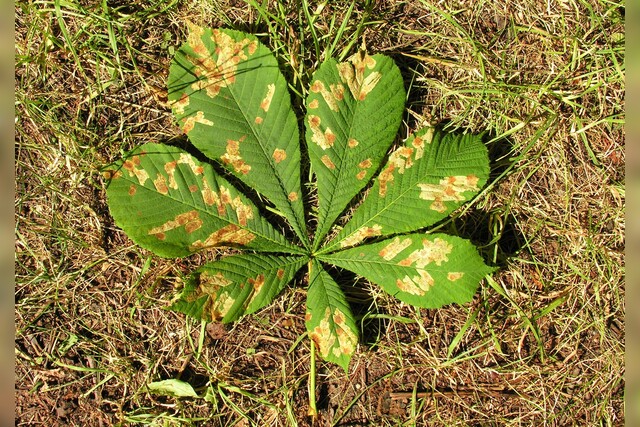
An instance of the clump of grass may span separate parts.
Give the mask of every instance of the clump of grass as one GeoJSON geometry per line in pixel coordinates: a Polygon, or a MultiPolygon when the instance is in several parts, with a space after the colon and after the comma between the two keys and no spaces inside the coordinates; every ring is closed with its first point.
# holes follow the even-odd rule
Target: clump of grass
{"type": "Polygon", "coordinates": [[[229,329],[205,327],[163,310],[179,281],[171,279],[218,255],[213,253],[169,263],[135,247],[112,223],[105,204],[98,168],[145,141],[181,142],[164,103],[166,70],[174,48],[184,39],[186,18],[204,26],[229,26],[256,33],[276,53],[300,109],[312,70],[327,56],[346,57],[365,42],[368,50],[390,54],[401,66],[409,93],[406,130],[425,122],[443,121],[449,128],[490,129],[487,141],[493,160],[495,180],[474,206],[439,231],[458,231],[482,245],[486,258],[502,268],[468,306],[417,311],[379,292],[364,300],[358,288],[370,285],[358,277],[344,277],[353,283],[352,302],[362,305],[363,323],[372,333],[365,338],[348,374],[327,365],[318,369],[319,425],[486,424],[619,424],[624,417],[622,406],[624,382],[624,134],[624,5],[611,2],[596,5],[579,2],[540,6],[523,1],[501,5],[418,2],[247,2],[160,2],[120,6],[52,2],[16,3],[16,416],[19,424],[114,425],[120,423],[184,425],[306,425],[308,350],[303,339],[304,291],[292,288],[272,307],[229,329]],[[193,385],[203,398],[182,400],[146,392],[148,382],[177,377],[193,385]]]}

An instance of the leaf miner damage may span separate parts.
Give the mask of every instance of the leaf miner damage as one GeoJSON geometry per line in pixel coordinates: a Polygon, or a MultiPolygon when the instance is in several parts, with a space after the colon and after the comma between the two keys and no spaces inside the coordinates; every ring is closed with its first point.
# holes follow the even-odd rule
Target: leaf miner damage
{"type": "Polygon", "coordinates": [[[448,209],[443,202],[450,201],[460,202],[466,200],[462,193],[472,191],[479,191],[478,184],[479,178],[474,175],[468,175],[466,176],[452,176],[443,178],[438,184],[434,184],[424,183],[418,184],[421,190],[420,199],[429,200],[434,202],[430,205],[430,209],[442,213],[448,209]]]}
{"type": "Polygon", "coordinates": [[[338,73],[343,83],[347,85],[354,99],[361,101],[365,100],[367,96],[375,87],[380,80],[382,76],[380,72],[376,71],[370,72],[365,78],[365,73],[366,69],[372,70],[376,65],[375,59],[362,51],[351,56],[347,62],[337,64],[338,73]]]}
{"type": "Polygon", "coordinates": [[[216,247],[230,245],[236,245],[245,246],[255,239],[256,236],[248,230],[242,228],[234,224],[228,224],[228,225],[209,235],[204,241],[200,240],[195,241],[190,247],[190,250],[194,251],[216,247]]]}
{"type": "Polygon", "coordinates": [[[346,247],[353,246],[361,242],[367,238],[376,236],[380,236],[382,232],[382,227],[376,224],[370,227],[366,226],[361,227],[352,234],[345,239],[341,241],[340,245],[344,248],[346,247]]]}
{"type": "Polygon", "coordinates": [[[227,212],[227,207],[231,207],[235,211],[238,222],[241,226],[246,226],[249,219],[253,219],[254,215],[252,207],[242,202],[241,196],[232,197],[229,189],[224,186],[219,186],[219,192],[213,191],[209,185],[207,179],[203,178],[203,186],[201,192],[204,203],[209,206],[216,206],[218,214],[221,216],[225,216],[227,212]]]}
{"type": "MultiPolygon", "coordinates": [[[[330,84],[328,90],[322,81],[317,80],[310,86],[310,91],[313,93],[319,93],[322,97],[327,105],[332,111],[337,112],[339,111],[339,102],[344,99],[344,86],[340,84],[330,84]]],[[[319,105],[316,103],[312,105],[313,101],[309,104],[309,108],[313,109],[318,108],[319,105]]]]}
{"type": "MultiPolygon", "coordinates": [[[[350,355],[354,352],[358,340],[356,335],[346,323],[346,317],[344,313],[336,308],[332,315],[330,307],[326,307],[324,315],[319,324],[309,333],[309,337],[313,340],[319,350],[320,355],[325,358],[331,354],[336,357],[340,357],[346,355],[350,355]]],[[[307,311],[306,320],[310,321],[312,317],[310,312],[307,311]]]]}
{"type": "Polygon", "coordinates": [[[189,234],[201,228],[204,222],[199,217],[199,211],[194,210],[183,213],[179,214],[172,220],[170,220],[159,226],[153,228],[148,231],[148,234],[156,236],[160,240],[165,240],[165,233],[180,227],[184,226],[186,234],[189,234]]]}
{"type": "Polygon", "coordinates": [[[248,59],[257,49],[257,41],[246,38],[237,41],[230,35],[217,29],[212,30],[209,40],[204,39],[207,30],[189,23],[189,34],[187,40],[187,44],[195,54],[189,59],[195,64],[193,71],[199,79],[190,86],[195,91],[204,90],[209,97],[214,98],[220,93],[221,89],[229,86],[235,82],[239,63],[248,59]],[[213,53],[207,46],[214,46],[213,53]]]}
{"type": "Polygon", "coordinates": [[[251,170],[251,166],[247,164],[240,154],[240,144],[246,139],[246,135],[244,135],[236,141],[231,139],[227,140],[226,152],[221,156],[221,160],[226,164],[230,164],[234,168],[235,172],[240,173],[246,175],[251,170]]]}
{"type": "Polygon", "coordinates": [[[320,127],[321,121],[320,117],[313,115],[309,115],[308,118],[309,127],[312,132],[312,141],[318,145],[323,150],[330,148],[334,145],[336,139],[335,135],[331,129],[327,127],[323,132],[320,127]]]}

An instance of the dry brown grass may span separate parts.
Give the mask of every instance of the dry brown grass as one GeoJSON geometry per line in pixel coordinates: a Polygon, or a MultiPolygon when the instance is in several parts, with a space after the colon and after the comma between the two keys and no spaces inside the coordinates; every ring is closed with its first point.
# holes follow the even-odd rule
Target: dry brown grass
{"type": "MultiPolygon", "coordinates": [[[[333,365],[320,363],[318,378],[319,416],[315,425],[387,426],[410,425],[623,425],[625,249],[624,103],[624,5],[583,1],[547,2],[519,0],[506,6],[462,1],[386,1],[357,3],[341,35],[337,30],[351,2],[330,2],[313,23],[318,34],[332,33],[317,44],[320,54],[337,39],[334,55],[347,54],[364,39],[369,50],[392,55],[402,69],[410,95],[405,125],[411,130],[423,121],[448,120],[451,127],[490,131],[495,181],[472,209],[447,226],[479,242],[488,261],[502,267],[467,306],[430,310],[411,309],[362,281],[344,277],[345,286],[365,287],[370,293],[351,292],[357,311],[378,313],[363,320],[363,340],[347,374],[333,365]]],[[[309,347],[304,335],[304,289],[289,289],[270,307],[227,327],[206,327],[164,309],[184,275],[204,261],[204,254],[177,261],[160,259],[132,244],[110,219],[98,168],[145,141],[183,142],[164,103],[163,87],[172,51],[184,39],[185,19],[211,26],[230,26],[257,33],[278,53],[286,77],[301,95],[318,60],[306,19],[295,2],[269,2],[270,19],[266,22],[258,9],[238,1],[110,3],[106,9],[95,3],[16,3],[16,259],[16,425],[274,425],[308,425],[309,347]],[[156,396],[144,390],[148,382],[179,377],[197,387],[212,386],[210,401],[156,396]]]]}

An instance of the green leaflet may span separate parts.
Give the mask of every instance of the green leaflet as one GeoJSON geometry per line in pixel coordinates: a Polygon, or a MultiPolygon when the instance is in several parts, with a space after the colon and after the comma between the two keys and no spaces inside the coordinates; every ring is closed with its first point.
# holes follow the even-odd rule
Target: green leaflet
{"type": "Polygon", "coordinates": [[[300,180],[300,154],[298,124],[292,108],[287,84],[272,53],[252,35],[225,29],[204,29],[190,24],[188,40],[178,51],[171,64],[168,85],[169,98],[176,118],[192,143],[209,158],[216,160],[245,183],[268,198],[289,221],[302,243],[306,245],[308,240],[305,223],[300,180]]]}
{"type": "Polygon", "coordinates": [[[454,210],[477,194],[487,181],[489,174],[489,164],[487,150],[482,141],[480,136],[468,134],[464,135],[446,133],[429,127],[420,130],[408,138],[403,145],[393,152],[379,174],[363,203],[358,207],[349,221],[335,238],[322,249],[323,253],[342,248],[354,246],[369,237],[384,236],[413,231],[432,225],[445,218],[454,210]]]}
{"type": "Polygon", "coordinates": [[[200,162],[180,149],[164,145],[149,143],[134,150],[124,159],[111,166],[107,172],[110,178],[107,193],[110,210],[115,221],[133,241],[163,257],[182,257],[201,250],[219,246],[237,246],[264,251],[277,252],[302,253],[301,249],[291,244],[260,215],[255,205],[223,178],[217,175],[211,166],[200,162]]]}
{"type": "Polygon", "coordinates": [[[191,275],[177,301],[169,308],[196,318],[221,321],[225,323],[232,322],[247,314],[252,313],[269,304],[307,261],[307,257],[285,256],[276,256],[264,254],[244,254],[229,256],[217,261],[206,264],[191,275]]]}
{"type": "Polygon", "coordinates": [[[323,268],[317,260],[313,260],[309,265],[309,286],[307,296],[306,324],[310,339],[314,341],[322,358],[328,361],[338,364],[347,370],[351,358],[358,342],[358,329],[345,297],[339,286],[323,268]]]}
{"type": "Polygon", "coordinates": [[[468,241],[458,237],[441,234],[410,234],[389,239],[373,244],[363,245],[320,257],[321,260],[349,270],[381,286],[384,290],[402,301],[415,306],[429,308],[437,308],[454,302],[462,304],[471,300],[482,278],[493,270],[484,264],[475,247],[468,241]]]}
{"type": "Polygon", "coordinates": [[[314,251],[319,248],[326,234],[338,216],[352,199],[368,182],[378,168],[383,157],[396,136],[404,108],[405,93],[401,73],[391,58],[381,55],[370,56],[362,51],[350,57],[349,62],[338,63],[333,59],[326,60],[314,74],[306,102],[307,110],[305,120],[307,144],[312,168],[317,177],[318,196],[319,200],[318,224],[313,245],[314,251]]]}

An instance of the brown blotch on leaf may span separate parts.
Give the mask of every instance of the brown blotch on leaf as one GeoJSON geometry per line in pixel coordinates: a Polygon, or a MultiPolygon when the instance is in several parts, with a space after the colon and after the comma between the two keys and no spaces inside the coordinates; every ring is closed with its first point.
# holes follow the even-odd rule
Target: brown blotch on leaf
{"type": "Polygon", "coordinates": [[[337,167],[335,165],[329,157],[328,155],[323,155],[321,158],[322,163],[328,168],[333,170],[334,169],[337,167]]]}
{"type": "Polygon", "coordinates": [[[176,189],[178,189],[178,185],[175,179],[175,170],[177,166],[177,161],[173,161],[165,164],[164,167],[165,171],[167,174],[169,182],[168,183],[169,188],[176,189]]]}
{"type": "Polygon", "coordinates": [[[410,238],[406,238],[402,240],[397,236],[392,242],[387,245],[381,250],[379,252],[379,256],[388,261],[389,261],[396,257],[398,254],[411,245],[412,242],[410,238]]]}
{"type": "Polygon", "coordinates": [[[311,127],[319,127],[321,122],[320,117],[318,116],[313,115],[309,115],[308,120],[309,118],[309,123],[311,127]]]}
{"type": "Polygon", "coordinates": [[[208,50],[202,39],[205,30],[190,23],[189,27],[190,31],[187,42],[196,55],[190,58],[195,65],[194,72],[199,79],[190,86],[194,90],[200,90],[204,89],[209,97],[215,97],[219,94],[221,89],[236,82],[237,66],[240,62],[248,59],[247,52],[250,56],[257,50],[257,41],[245,38],[237,42],[230,36],[217,29],[213,29],[211,39],[215,44],[215,56],[208,50]]]}
{"type": "Polygon", "coordinates": [[[177,215],[173,220],[170,220],[160,226],[152,228],[148,233],[150,235],[156,235],[156,237],[160,234],[164,235],[165,232],[184,226],[187,233],[191,233],[199,229],[203,223],[199,216],[199,211],[194,210],[177,215]]]}
{"type": "Polygon", "coordinates": [[[309,333],[310,338],[314,341],[322,357],[326,358],[329,354],[336,341],[334,334],[332,334],[331,327],[329,322],[331,315],[330,307],[326,307],[324,318],[320,321],[319,325],[314,328],[312,332],[309,333]]]}
{"type": "Polygon", "coordinates": [[[293,202],[298,200],[298,196],[297,192],[292,192],[288,194],[288,199],[293,202]]]}
{"type": "Polygon", "coordinates": [[[285,150],[279,149],[275,149],[273,154],[273,158],[276,163],[280,163],[282,161],[286,159],[287,155],[285,150]]]}
{"type": "MultiPolygon", "coordinates": [[[[212,190],[209,185],[207,179],[203,177],[202,181],[203,187],[201,192],[203,199],[204,203],[208,206],[216,205],[220,205],[220,199],[217,193],[212,190]]],[[[224,209],[221,213],[219,209],[219,213],[221,216],[224,212],[224,209]]]]}
{"type": "Polygon", "coordinates": [[[324,89],[324,85],[322,81],[317,80],[313,82],[313,83],[310,87],[310,91],[314,93],[319,93],[324,89]]]}
{"type": "Polygon", "coordinates": [[[314,99],[308,104],[308,108],[311,109],[317,109],[319,107],[319,103],[318,99],[314,99]]]}
{"type": "Polygon", "coordinates": [[[325,150],[333,146],[336,138],[331,129],[329,128],[325,129],[324,132],[320,129],[321,122],[320,117],[313,115],[308,115],[309,128],[312,132],[312,141],[325,150]]]}
{"type": "Polygon", "coordinates": [[[203,177],[203,189],[201,191],[204,203],[209,206],[216,205],[219,216],[226,216],[227,212],[227,206],[231,206],[235,210],[238,221],[241,226],[246,226],[247,220],[253,218],[253,211],[251,206],[243,203],[242,199],[238,195],[233,199],[228,188],[221,186],[218,192],[213,191],[210,187],[207,180],[203,177]]]}
{"type": "Polygon", "coordinates": [[[189,191],[193,193],[198,191],[199,187],[198,186],[194,184],[195,185],[191,185],[187,188],[189,188],[189,191]]]}
{"type": "Polygon", "coordinates": [[[187,134],[194,129],[196,123],[198,123],[209,126],[213,126],[214,123],[204,117],[204,112],[199,110],[196,114],[188,117],[181,118],[183,133],[187,134]]]}
{"type": "Polygon", "coordinates": [[[211,315],[211,319],[217,321],[222,321],[229,312],[235,303],[236,300],[227,292],[222,292],[218,294],[217,299],[210,297],[208,301],[203,310],[208,308],[211,315]],[[207,304],[211,302],[211,305],[207,304]]]}
{"type": "Polygon", "coordinates": [[[449,272],[447,275],[448,280],[451,281],[456,281],[460,279],[464,276],[464,273],[462,272],[449,272]]]}
{"type": "MultiPolygon", "coordinates": [[[[332,84],[329,86],[329,90],[327,90],[323,82],[316,80],[312,85],[310,89],[312,93],[320,93],[327,105],[331,110],[336,112],[339,111],[339,107],[338,102],[344,100],[344,87],[340,84],[332,84]]],[[[317,109],[317,104],[316,107],[312,107],[317,109]]]]}
{"type": "Polygon", "coordinates": [[[108,180],[116,179],[122,177],[122,173],[120,171],[114,170],[108,170],[103,172],[103,177],[108,180]]]}
{"type": "Polygon", "coordinates": [[[255,119],[255,123],[258,124],[262,124],[263,122],[263,118],[259,116],[258,115],[255,119]]]}
{"type": "Polygon", "coordinates": [[[286,272],[282,269],[278,269],[276,275],[278,279],[282,279],[284,277],[285,273],[286,272]]]}
{"type": "Polygon", "coordinates": [[[373,90],[381,78],[381,74],[376,71],[372,72],[365,77],[366,68],[373,69],[377,62],[370,56],[364,52],[358,52],[350,57],[348,62],[337,64],[338,73],[343,83],[347,84],[354,99],[361,101],[365,100],[367,95],[373,90]]]}
{"type": "Polygon", "coordinates": [[[203,271],[198,277],[199,283],[197,290],[197,295],[209,295],[215,298],[216,294],[220,293],[220,289],[230,285],[234,282],[227,278],[220,272],[216,272],[215,274],[211,274],[207,271],[203,271]]]}
{"type": "Polygon", "coordinates": [[[255,239],[255,235],[249,231],[234,224],[230,224],[209,235],[204,241],[198,240],[191,245],[191,250],[196,250],[210,248],[232,244],[244,246],[248,244],[255,239]]]}
{"type": "Polygon", "coordinates": [[[249,284],[253,286],[255,294],[259,293],[265,282],[265,278],[263,274],[259,274],[255,279],[251,278],[248,279],[249,284]]]}
{"type": "Polygon", "coordinates": [[[204,171],[204,170],[203,166],[199,165],[196,164],[193,157],[188,154],[184,153],[181,153],[179,158],[177,162],[179,164],[185,164],[189,166],[192,171],[195,175],[201,175],[204,171]]]}
{"type": "Polygon", "coordinates": [[[165,177],[159,173],[158,173],[156,178],[153,182],[156,189],[159,193],[164,195],[168,194],[168,188],[165,177]]]}
{"type": "Polygon", "coordinates": [[[369,237],[380,236],[382,233],[382,227],[375,223],[372,227],[364,226],[360,228],[355,232],[349,236],[340,243],[341,247],[346,247],[355,245],[361,242],[365,239],[369,237]]]}
{"type": "Polygon", "coordinates": [[[421,269],[417,269],[418,275],[412,277],[406,276],[402,279],[397,279],[396,284],[398,288],[402,291],[413,295],[417,295],[421,296],[428,292],[433,285],[434,284],[434,280],[430,274],[426,271],[421,269]]]}
{"type": "Polygon", "coordinates": [[[268,111],[275,92],[275,84],[269,84],[267,88],[267,93],[265,97],[262,101],[260,105],[260,108],[266,112],[268,111]]]}
{"type": "Polygon", "coordinates": [[[358,141],[352,138],[351,137],[348,141],[348,146],[351,148],[355,148],[359,143],[358,141]]]}
{"type": "Polygon", "coordinates": [[[366,159],[358,164],[358,168],[363,169],[356,175],[357,179],[361,180],[365,178],[367,173],[367,169],[368,169],[372,166],[372,162],[371,159],[366,159]]]}
{"type": "Polygon", "coordinates": [[[380,173],[378,178],[379,186],[379,194],[381,198],[386,196],[388,184],[394,180],[394,171],[400,174],[404,174],[405,170],[413,166],[412,155],[415,149],[408,147],[400,147],[389,156],[388,163],[384,170],[380,173]]]}
{"type": "Polygon", "coordinates": [[[434,200],[429,209],[442,213],[446,212],[447,208],[443,202],[452,201],[457,202],[461,202],[465,200],[464,192],[475,191],[480,191],[477,186],[479,179],[474,175],[466,176],[452,176],[444,178],[437,184],[418,184],[421,190],[420,198],[426,200],[434,200]]]}
{"type": "Polygon", "coordinates": [[[444,262],[448,262],[448,256],[451,252],[453,248],[452,244],[441,238],[436,238],[432,241],[426,238],[422,240],[423,248],[412,252],[407,258],[397,263],[402,266],[410,266],[414,263],[416,264],[416,268],[421,269],[432,262],[439,266],[444,262]]]}
{"type": "Polygon", "coordinates": [[[130,196],[134,196],[136,193],[136,186],[133,184],[131,184],[129,188],[128,193],[130,196]]]}
{"type": "Polygon", "coordinates": [[[372,162],[371,159],[366,159],[358,164],[358,167],[362,169],[367,169],[371,167],[372,166],[372,162]]]}
{"type": "Polygon", "coordinates": [[[221,160],[226,164],[230,164],[234,169],[237,173],[241,173],[246,175],[251,170],[251,166],[245,163],[244,159],[240,155],[240,145],[246,138],[245,134],[238,140],[227,140],[227,145],[225,154],[221,156],[221,160]]]}
{"type": "Polygon", "coordinates": [[[149,177],[148,173],[142,169],[137,169],[140,164],[140,158],[136,155],[131,158],[124,161],[123,164],[123,168],[128,172],[130,177],[136,176],[140,184],[140,185],[144,185],[146,181],[149,177]]]}
{"type": "Polygon", "coordinates": [[[333,348],[333,352],[334,356],[339,357],[343,355],[348,355],[353,353],[357,344],[358,339],[354,332],[346,324],[346,318],[345,314],[336,308],[333,315],[333,320],[335,324],[336,328],[335,330],[338,337],[338,347],[333,348]]]}
{"type": "Polygon", "coordinates": [[[185,109],[189,104],[189,96],[185,93],[183,93],[180,99],[174,101],[170,101],[170,104],[174,111],[176,115],[181,115],[185,114],[185,109]]]}

